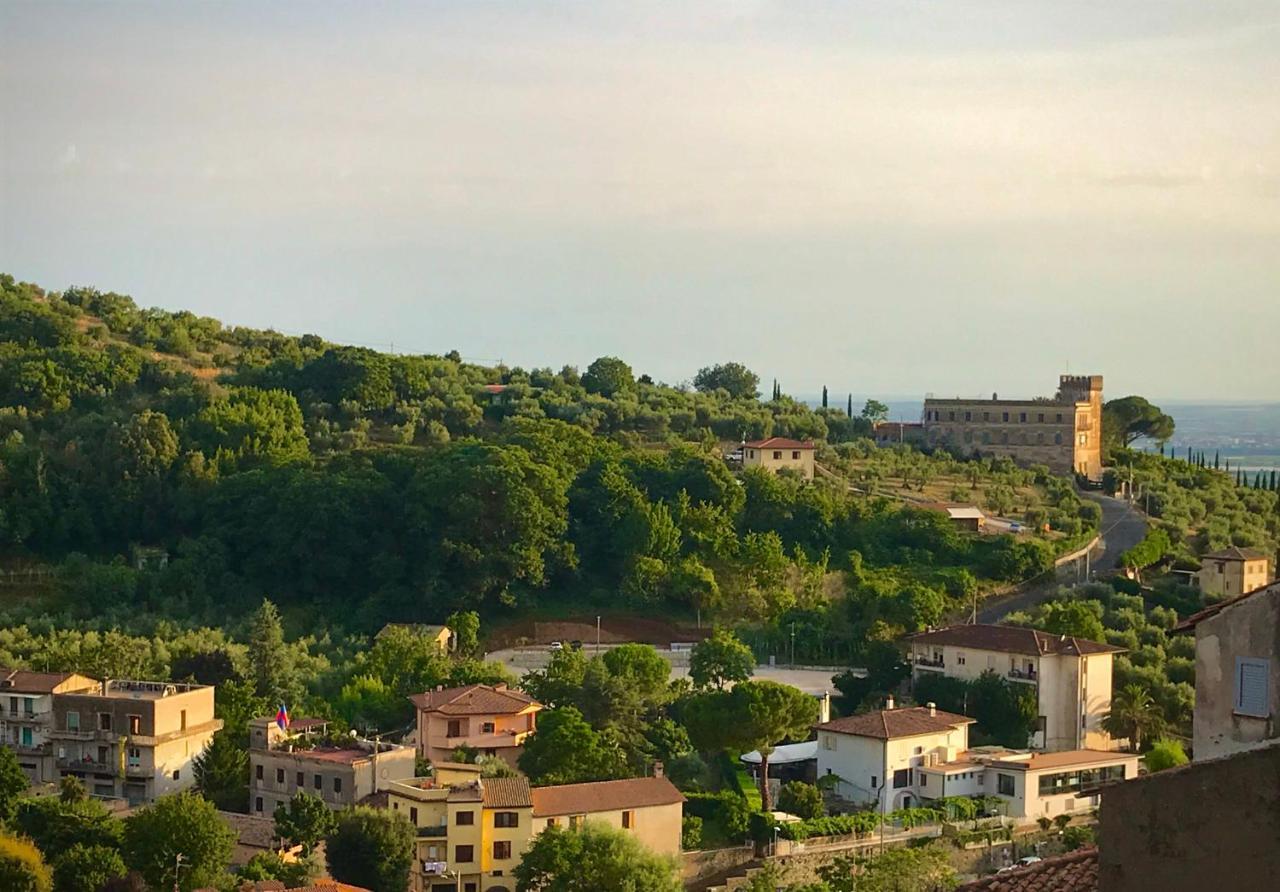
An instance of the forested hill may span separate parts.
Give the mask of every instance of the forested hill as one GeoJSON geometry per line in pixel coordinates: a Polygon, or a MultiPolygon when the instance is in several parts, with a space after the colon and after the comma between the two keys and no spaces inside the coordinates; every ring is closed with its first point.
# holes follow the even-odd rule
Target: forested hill
{"type": "MultiPolygon", "coordinates": [[[[772,435],[809,437],[857,450],[871,423],[842,409],[813,409],[780,394],[761,402],[754,374],[733,363],[700,371],[692,388],[657,385],[613,357],[596,360],[586,371],[487,367],[461,362],[459,355],[402,356],[224,325],[189,313],[139,309],[129,297],[82,288],[54,294],[0,275],[0,547],[7,567],[32,561],[61,565],[58,608],[66,617],[128,621],[145,614],[216,623],[256,605],[263,596],[367,629],[387,619],[435,619],[461,606],[496,614],[515,605],[596,603],[775,622],[790,611],[809,611],[808,622],[848,633],[874,627],[884,634],[937,620],[953,600],[968,598],[982,581],[1016,579],[1045,566],[1052,549],[1044,542],[962,538],[939,517],[852,494],[841,484],[809,485],[752,472],[737,478],[718,456],[717,442],[772,435]],[[167,567],[133,571],[139,547],[166,551],[167,567]],[[830,570],[846,570],[850,596],[830,609],[830,570]]],[[[987,472],[1042,489],[1060,515],[1077,517],[1071,488],[1047,477],[988,462],[987,472]]]]}

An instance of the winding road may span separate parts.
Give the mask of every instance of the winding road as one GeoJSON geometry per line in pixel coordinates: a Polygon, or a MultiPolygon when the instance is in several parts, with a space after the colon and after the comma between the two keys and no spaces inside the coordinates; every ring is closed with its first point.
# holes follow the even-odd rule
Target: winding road
{"type": "MultiPolygon", "coordinates": [[[[1126,501],[1096,493],[1088,492],[1081,495],[1099,504],[1102,509],[1101,533],[1102,537],[1102,551],[1094,556],[1090,568],[1092,573],[1112,571],[1117,568],[1120,554],[1141,541],[1146,532],[1146,521],[1144,516],[1126,501]]],[[[989,624],[997,622],[1010,612],[1027,610],[1055,595],[1062,584],[1057,578],[1029,585],[1009,596],[985,604],[977,612],[977,622],[989,624]]]]}

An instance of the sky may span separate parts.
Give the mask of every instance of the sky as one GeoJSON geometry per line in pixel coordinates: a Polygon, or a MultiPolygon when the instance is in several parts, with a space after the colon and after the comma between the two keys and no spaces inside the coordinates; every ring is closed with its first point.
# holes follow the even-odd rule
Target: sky
{"type": "Polygon", "coordinates": [[[1280,4],[1236,0],[713,2],[202,3],[0,2],[0,270],[53,289],[83,284],[130,294],[142,305],[191,310],[231,322],[408,352],[447,352],[524,367],[586,365],[598,355],[618,355],[661,381],[682,382],[709,363],[739,360],[789,391],[888,395],[1048,395],[1062,372],[1104,374],[1108,396],[1136,393],[1173,399],[1280,399],[1280,4]]]}

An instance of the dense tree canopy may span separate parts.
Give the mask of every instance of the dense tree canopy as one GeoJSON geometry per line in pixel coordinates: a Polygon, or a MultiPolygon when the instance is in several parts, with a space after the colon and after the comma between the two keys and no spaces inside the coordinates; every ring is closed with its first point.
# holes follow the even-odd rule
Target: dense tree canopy
{"type": "Polygon", "coordinates": [[[674,861],[654,853],[642,846],[633,835],[589,820],[580,829],[548,828],[537,835],[514,871],[518,892],[598,892],[605,889],[621,892],[678,892],[682,887],[674,861]]]}

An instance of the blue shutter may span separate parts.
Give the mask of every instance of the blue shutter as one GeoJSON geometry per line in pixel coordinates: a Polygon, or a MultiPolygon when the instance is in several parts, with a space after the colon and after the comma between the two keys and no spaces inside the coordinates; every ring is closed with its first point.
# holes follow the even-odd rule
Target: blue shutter
{"type": "Polygon", "coordinates": [[[1235,712],[1248,716],[1265,717],[1270,716],[1269,701],[1269,680],[1270,660],[1264,659],[1238,657],[1236,663],[1236,683],[1235,712]]]}

